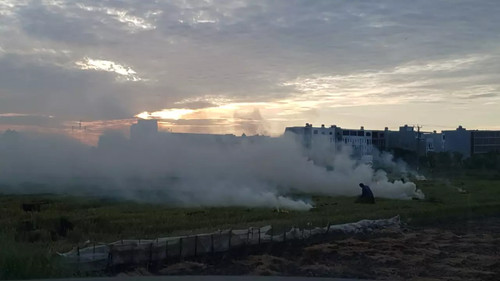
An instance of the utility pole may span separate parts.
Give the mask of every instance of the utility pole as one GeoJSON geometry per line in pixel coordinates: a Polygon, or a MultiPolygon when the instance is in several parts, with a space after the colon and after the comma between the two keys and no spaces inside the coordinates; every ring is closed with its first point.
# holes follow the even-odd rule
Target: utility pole
{"type": "Polygon", "coordinates": [[[82,126],[83,121],[81,120],[79,120],[76,125],[71,126],[71,132],[73,136],[77,139],[81,141],[83,141],[86,139],[87,127],[88,126],[82,126]]]}
{"type": "Polygon", "coordinates": [[[417,137],[416,146],[417,144],[416,151],[416,170],[419,171],[419,164],[420,146],[420,138],[421,140],[420,132],[420,128],[423,127],[417,124],[417,137]]]}

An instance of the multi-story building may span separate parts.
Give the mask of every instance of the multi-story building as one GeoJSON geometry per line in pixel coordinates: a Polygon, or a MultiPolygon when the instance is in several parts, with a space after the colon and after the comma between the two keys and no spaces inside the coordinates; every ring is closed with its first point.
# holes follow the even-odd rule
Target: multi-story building
{"type": "Polygon", "coordinates": [[[423,132],[422,137],[425,141],[425,153],[434,152],[438,153],[444,151],[444,148],[443,137],[442,133],[438,133],[435,131],[431,132],[433,133],[424,133],[423,132]]]}
{"type": "Polygon", "coordinates": [[[291,134],[300,141],[301,141],[305,148],[310,148],[314,145],[319,146],[319,145],[323,146],[327,145],[329,146],[333,146],[341,140],[341,129],[334,125],[329,127],[325,127],[325,125],[321,125],[321,127],[313,127],[312,124],[306,123],[305,127],[287,127],[285,130],[285,135],[289,135],[291,134]]]}
{"type": "Polygon", "coordinates": [[[462,154],[466,158],[471,157],[471,131],[466,129],[460,126],[455,130],[442,130],[443,147],[443,151],[450,152],[458,152],[462,154]]]}
{"type": "Polygon", "coordinates": [[[315,148],[319,147],[324,148],[326,147],[333,148],[340,144],[346,145],[353,148],[353,153],[359,156],[371,155],[374,148],[385,149],[387,144],[387,129],[383,131],[379,131],[365,130],[363,126],[359,129],[347,129],[339,127],[335,125],[328,127],[321,125],[321,127],[313,127],[312,124],[307,123],[304,127],[287,127],[285,130],[285,134],[293,134],[297,139],[301,141],[306,148],[315,148]]]}
{"type": "MultiPolygon", "coordinates": [[[[240,137],[236,136],[233,134],[214,134],[192,133],[177,133],[158,130],[158,120],[154,119],[138,119],[136,123],[131,125],[130,130],[130,140],[135,143],[140,143],[143,141],[162,141],[166,138],[174,138],[195,144],[214,143],[219,143],[225,145],[229,145],[244,142],[256,142],[267,139],[270,137],[259,135],[247,136],[244,134],[240,137]]],[[[106,139],[102,140],[106,142],[106,139]]]]}
{"type": "MultiPolygon", "coordinates": [[[[475,154],[479,154],[491,152],[500,152],[500,131],[496,130],[468,130],[460,126],[455,130],[443,130],[441,134],[440,150],[434,150],[438,152],[444,151],[449,152],[457,152],[462,154],[466,158],[475,154]]],[[[437,137],[434,142],[439,144],[439,140],[437,137]]]]}
{"type": "Polygon", "coordinates": [[[417,151],[418,133],[413,126],[404,125],[404,126],[399,127],[399,131],[389,131],[388,142],[388,149],[398,149],[410,151],[417,151]]]}
{"type": "Polygon", "coordinates": [[[388,142],[387,140],[389,135],[389,131],[387,127],[385,127],[385,130],[373,130],[371,131],[372,141],[372,145],[379,150],[387,150],[388,146],[388,142]]]}
{"type": "Polygon", "coordinates": [[[373,149],[372,132],[364,129],[364,126],[359,129],[342,129],[342,141],[344,144],[352,147],[355,154],[364,155],[372,155],[373,149]]]}
{"type": "Polygon", "coordinates": [[[471,154],[479,154],[491,152],[500,152],[500,131],[474,130],[476,131],[471,131],[471,154]]]}
{"type": "Polygon", "coordinates": [[[136,124],[132,124],[130,128],[130,139],[133,141],[143,140],[144,139],[154,137],[158,134],[158,121],[155,119],[138,119],[136,124]]]}
{"type": "MultiPolygon", "coordinates": [[[[419,155],[424,155],[431,152],[459,152],[466,158],[476,154],[491,152],[500,152],[500,131],[476,130],[467,130],[461,126],[454,130],[445,130],[440,133],[435,131],[431,133],[421,132],[414,127],[406,125],[399,127],[399,131],[390,131],[387,127],[383,130],[365,130],[363,126],[359,129],[348,129],[339,127],[335,125],[315,127],[308,123],[304,126],[285,128],[285,134],[291,134],[307,148],[314,149],[316,153],[323,153],[322,151],[334,151],[338,145],[346,145],[352,148],[354,154],[360,157],[373,154],[374,149],[383,150],[392,150],[396,149],[415,152],[419,155]]],[[[132,141],[138,141],[164,136],[164,133],[158,133],[158,121],[154,119],[147,120],[138,119],[137,123],[132,125],[130,129],[130,137],[132,141]]],[[[223,143],[237,143],[241,141],[259,141],[264,136],[241,137],[229,135],[168,133],[169,136],[187,138],[191,141],[215,141],[223,143]]]]}

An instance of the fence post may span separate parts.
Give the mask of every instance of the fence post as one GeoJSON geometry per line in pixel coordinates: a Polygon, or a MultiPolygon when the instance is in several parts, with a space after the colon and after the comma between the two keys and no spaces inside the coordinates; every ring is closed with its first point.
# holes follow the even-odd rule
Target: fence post
{"type": "Polygon", "coordinates": [[[259,226],[258,235],[258,245],[262,244],[261,243],[261,229],[259,226]]]}
{"type": "Polygon", "coordinates": [[[210,235],[211,239],[211,253],[213,256],[214,252],[214,240],[213,233],[210,235]]]}
{"type": "Polygon", "coordinates": [[[273,242],[273,238],[274,230],[272,226],[271,225],[271,230],[270,228],[271,233],[270,242],[272,243],[273,242]]]}
{"type": "Polygon", "coordinates": [[[325,236],[329,234],[328,233],[330,228],[330,223],[328,223],[327,228],[325,234],[325,236]]]}
{"type": "Polygon", "coordinates": [[[182,246],[183,238],[181,238],[183,237],[179,238],[179,259],[182,259],[182,246]]]}
{"type": "Polygon", "coordinates": [[[249,245],[250,235],[250,229],[248,229],[247,232],[247,239],[246,244],[249,245]]]}
{"type": "Polygon", "coordinates": [[[108,254],[107,267],[111,269],[112,269],[113,265],[113,253],[112,255],[113,249],[113,245],[110,245],[108,254]]]}
{"type": "Polygon", "coordinates": [[[194,250],[194,256],[197,257],[197,253],[198,235],[195,235],[194,250]]]}
{"type": "Polygon", "coordinates": [[[165,252],[165,264],[169,263],[168,262],[168,240],[165,240],[166,247],[165,252]]]}
{"type": "Polygon", "coordinates": [[[151,265],[153,260],[153,243],[151,242],[149,246],[149,258],[148,269],[151,265]]]}

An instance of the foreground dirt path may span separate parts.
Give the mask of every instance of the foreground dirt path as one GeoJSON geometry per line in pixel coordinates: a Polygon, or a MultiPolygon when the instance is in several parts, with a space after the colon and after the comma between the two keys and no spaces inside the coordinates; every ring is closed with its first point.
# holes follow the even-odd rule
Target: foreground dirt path
{"type": "Polygon", "coordinates": [[[219,275],[266,275],[311,276],[374,279],[409,280],[500,280],[500,218],[494,218],[433,227],[400,229],[388,229],[374,233],[367,237],[348,238],[310,246],[287,250],[276,254],[249,255],[238,258],[228,258],[209,263],[195,262],[184,262],[170,265],[156,273],[168,275],[174,274],[219,275]]]}

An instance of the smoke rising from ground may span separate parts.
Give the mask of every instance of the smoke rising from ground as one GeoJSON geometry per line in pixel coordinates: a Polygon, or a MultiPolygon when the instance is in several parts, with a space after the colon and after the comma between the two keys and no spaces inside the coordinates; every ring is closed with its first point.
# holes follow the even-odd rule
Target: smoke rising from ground
{"type": "Polygon", "coordinates": [[[408,164],[404,161],[400,159],[395,160],[392,154],[386,151],[380,151],[376,150],[373,154],[374,162],[376,163],[376,167],[396,176],[401,176],[402,179],[406,180],[410,177],[414,177],[418,180],[425,180],[425,176],[421,175],[416,171],[410,168],[408,164]]]}
{"type": "Polygon", "coordinates": [[[389,182],[384,171],[375,171],[369,166],[352,159],[348,149],[341,149],[331,153],[321,153],[315,150],[308,158],[298,143],[291,138],[277,138],[255,137],[240,138],[227,136],[204,136],[177,134],[160,134],[156,137],[133,142],[116,132],[108,132],[102,137],[99,147],[91,147],[61,136],[6,132],[0,136],[0,193],[40,193],[45,192],[78,195],[102,196],[186,206],[229,206],[274,207],[304,210],[311,208],[313,203],[301,198],[300,194],[317,194],[354,196],[360,194],[359,183],[363,182],[371,187],[375,197],[406,199],[422,195],[417,191],[414,183],[401,181],[389,182]],[[328,170],[318,165],[319,161],[333,168],[328,170]]]}

